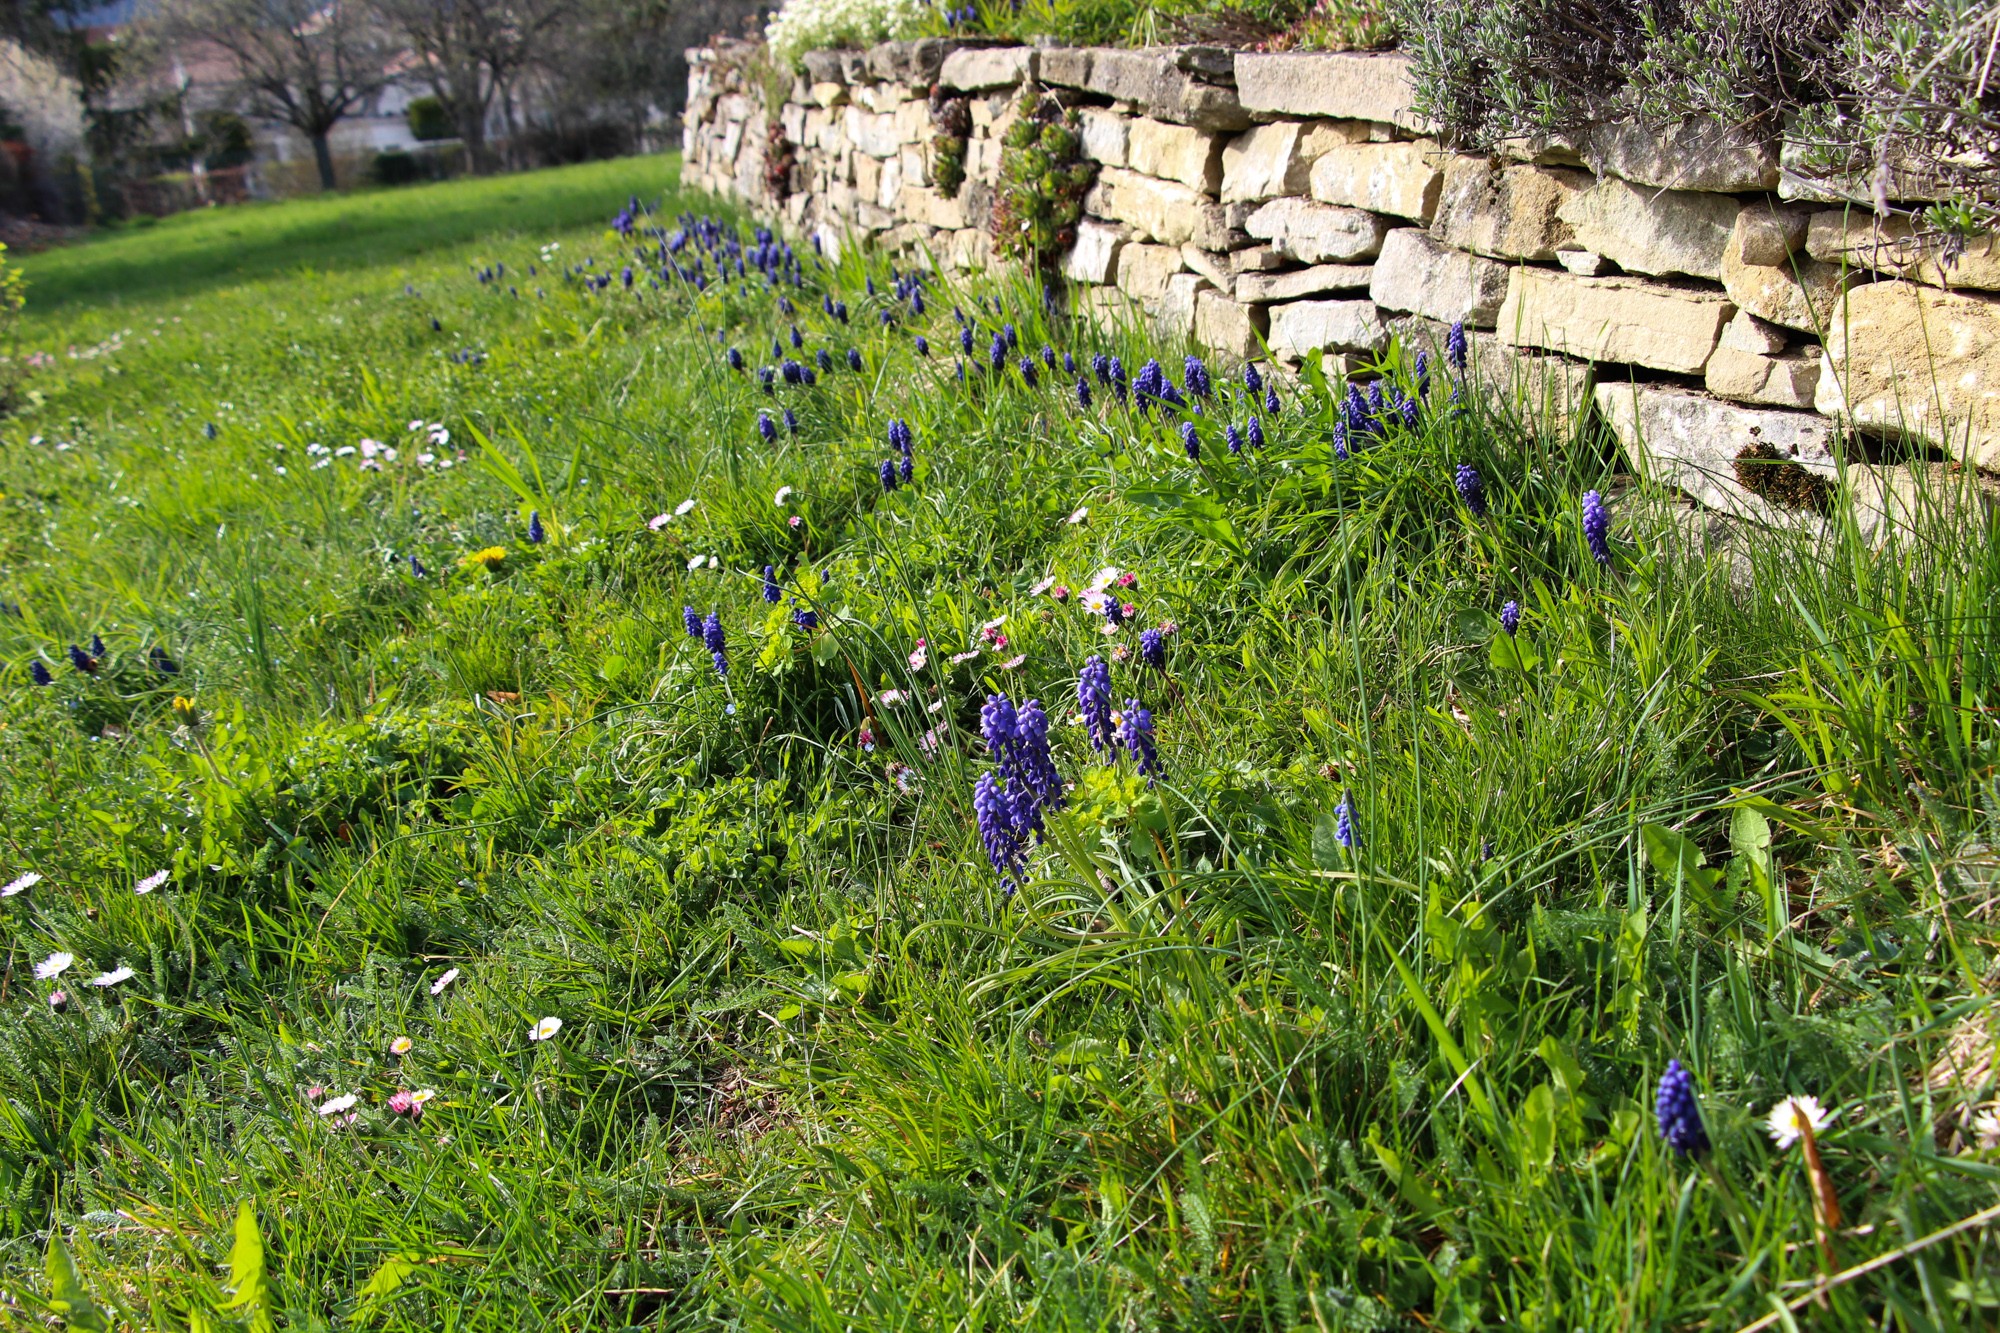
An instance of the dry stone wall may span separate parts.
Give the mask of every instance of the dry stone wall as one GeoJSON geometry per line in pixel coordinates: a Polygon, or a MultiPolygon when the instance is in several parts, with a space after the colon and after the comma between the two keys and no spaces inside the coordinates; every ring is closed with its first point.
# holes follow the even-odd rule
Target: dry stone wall
{"type": "MultiPolygon", "coordinates": [[[[810,54],[782,104],[764,105],[737,50],[691,51],[684,181],[747,202],[831,250],[862,243],[972,269],[994,261],[990,232],[1005,135],[1024,83],[1042,88],[1077,110],[1083,154],[1098,166],[1082,220],[1059,264],[1075,308],[1104,317],[1143,316],[1218,353],[1291,365],[1317,353],[1335,370],[1363,365],[1397,338],[1436,345],[1454,321],[1472,330],[1482,377],[1533,419],[1560,426],[1593,411],[1614,431],[1638,469],[1717,509],[1770,521],[1811,521],[1766,497],[1814,495],[1811,486],[1745,488],[1745,456],[1830,476],[1846,430],[1921,443],[1960,461],[2000,471],[2000,253],[1985,239],[1950,257],[1862,208],[1824,203],[1784,168],[1780,149],[1702,124],[1658,134],[1636,125],[1603,126],[1576,143],[1516,142],[1489,156],[1444,151],[1412,110],[1407,60],[1384,54],[1258,54],[1195,46],[1135,50],[983,45],[934,39],[810,54]],[[964,183],[952,196],[939,191],[932,96],[965,99],[964,183]]],[[[1878,492],[1899,484],[1886,467],[1866,482],[1878,492]]]]}

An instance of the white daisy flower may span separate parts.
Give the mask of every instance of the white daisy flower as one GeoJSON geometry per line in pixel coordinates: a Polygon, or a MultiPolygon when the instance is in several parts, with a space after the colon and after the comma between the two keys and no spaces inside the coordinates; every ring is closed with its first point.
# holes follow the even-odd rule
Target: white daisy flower
{"type": "Polygon", "coordinates": [[[399,1056],[406,1054],[413,1048],[414,1042],[408,1035],[398,1035],[390,1044],[389,1048],[392,1054],[399,1056]]]}
{"type": "Polygon", "coordinates": [[[684,516],[695,508],[697,503],[695,498],[691,497],[678,504],[673,512],[675,516],[684,516]]]}
{"type": "Polygon", "coordinates": [[[459,977],[460,969],[454,967],[449,969],[435,980],[430,987],[430,993],[434,996],[439,994],[459,977]]]}
{"type": "Polygon", "coordinates": [[[142,895],[148,894],[166,884],[171,873],[167,870],[163,869],[147,876],[135,883],[134,888],[135,893],[142,895]]]}
{"type": "Polygon", "coordinates": [[[74,961],[73,955],[67,952],[56,952],[35,967],[35,974],[38,979],[45,980],[52,979],[68,969],[74,961]]]}
{"type": "Polygon", "coordinates": [[[878,698],[881,703],[892,706],[901,703],[906,696],[902,690],[896,689],[886,689],[879,693],[878,698]]]}
{"type": "Polygon", "coordinates": [[[116,969],[99,974],[91,979],[91,985],[102,988],[113,986],[130,979],[135,975],[134,971],[131,967],[122,965],[116,969]]]}
{"type": "Polygon", "coordinates": [[[434,1089],[420,1089],[410,1093],[410,1100],[413,1106],[421,1107],[438,1095],[434,1089]]]}
{"type": "Polygon", "coordinates": [[[41,882],[44,877],[38,872],[31,871],[22,874],[4,886],[0,886],[0,898],[15,896],[41,882]]]}
{"type": "Polygon", "coordinates": [[[1046,592],[1055,582],[1054,576],[1049,576],[1032,585],[1028,591],[1029,596],[1039,596],[1046,592]]]}
{"type": "Polygon", "coordinates": [[[782,507],[794,492],[794,488],[788,484],[780,487],[774,496],[774,505],[782,507]]]}
{"type": "Polygon", "coordinates": [[[662,512],[648,521],[647,527],[652,531],[658,532],[671,522],[671,514],[662,512]]]}
{"type": "Polygon", "coordinates": [[[696,555],[688,561],[687,568],[690,573],[701,569],[709,557],[702,555],[696,555]]]}
{"type": "Polygon", "coordinates": [[[1833,1113],[1826,1111],[1814,1096],[1788,1096],[1772,1107],[1767,1116],[1767,1129],[1779,1151],[1787,1149],[1808,1131],[1816,1133],[1832,1120],[1833,1113]]]}
{"type": "Polygon", "coordinates": [[[532,1027],[529,1034],[529,1041],[541,1042],[553,1038],[562,1028],[564,1021],[554,1015],[543,1018],[532,1027]]]}
{"type": "Polygon", "coordinates": [[[346,1094],[328,1099],[317,1107],[317,1113],[323,1117],[337,1114],[349,1110],[356,1105],[358,1098],[353,1094],[346,1094]]]}
{"type": "Polygon", "coordinates": [[[1082,523],[1088,518],[1089,510],[1087,506],[1080,506],[1067,517],[1067,523],[1071,525],[1077,525],[1082,523]]]}

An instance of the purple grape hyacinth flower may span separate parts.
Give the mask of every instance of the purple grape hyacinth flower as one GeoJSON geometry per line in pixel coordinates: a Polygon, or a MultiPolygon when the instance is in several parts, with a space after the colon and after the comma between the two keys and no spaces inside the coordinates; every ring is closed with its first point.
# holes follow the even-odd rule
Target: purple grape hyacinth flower
{"type": "Polygon", "coordinates": [[[1111,678],[1108,666],[1101,656],[1093,655],[1086,660],[1079,677],[1077,692],[1078,705],[1092,747],[1101,754],[1109,754],[1113,743],[1111,678]]]}
{"type": "Polygon", "coordinates": [[[1592,490],[1585,493],[1582,502],[1582,525],[1585,538],[1593,557],[1600,565],[1609,566],[1612,558],[1609,542],[1610,516],[1599,492],[1592,490]]]}
{"type": "Polygon", "coordinates": [[[1199,460],[1200,452],[1199,434],[1192,421],[1182,423],[1180,431],[1184,449],[1188,457],[1192,460],[1199,460]]]}
{"type": "Polygon", "coordinates": [[[1511,637],[1517,634],[1520,620],[1520,607],[1516,600],[1509,600],[1502,605],[1499,617],[1502,630],[1511,637]]]}
{"type": "Polygon", "coordinates": [[[978,827],[984,848],[1005,889],[1011,892],[1025,873],[1025,859],[1022,841],[1015,831],[1014,802],[994,771],[981,773],[975,783],[973,802],[978,827]]]}
{"type": "Polygon", "coordinates": [[[767,564],[763,570],[763,577],[762,594],[765,601],[771,604],[776,604],[781,600],[782,592],[776,577],[774,566],[767,564]]]}
{"type": "Polygon", "coordinates": [[[760,435],[766,443],[774,443],[778,436],[777,426],[769,412],[760,411],[758,415],[757,429],[760,435]]]}
{"type": "Polygon", "coordinates": [[[1281,406],[1275,384],[1267,387],[1264,400],[1266,412],[1275,417],[1280,414],[1281,406]]]}
{"type": "Polygon", "coordinates": [[[1198,399],[1207,399],[1213,390],[1209,373],[1201,357],[1190,354],[1184,360],[1184,378],[1189,394],[1198,399]]]}
{"type": "Polygon", "coordinates": [[[741,351],[733,346],[728,349],[726,356],[727,364],[732,371],[739,373],[743,371],[745,364],[741,351]]]}
{"type": "Polygon", "coordinates": [[[1475,517],[1484,517],[1487,510],[1482,478],[1479,472],[1469,464],[1459,464],[1456,468],[1454,482],[1457,491],[1462,501],[1475,517]]]}
{"type": "Polygon", "coordinates": [[[725,636],[718,612],[712,611],[701,623],[703,643],[711,653],[713,662],[718,675],[726,677],[728,673],[725,636]]]}
{"type": "Polygon", "coordinates": [[[526,537],[528,543],[538,545],[543,543],[546,539],[546,533],[540,518],[538,510],[531,510],[526,537]]]}
{"type": "Polygon", "coordinates": [[[1253,448],[1260,450],[1264,448],[1266,444],[1265,433],[1260,418],[1252,415],[1247,423],[1246,434],[1248,441],[1253,448]]]}
{"type": "Polygon", "coordinates": [[[915,337],[914,346],[917,353],[920,357],[929,358],[930,348],[927,338],[920,334],[915,337]]]}
{"type": "Polygon", "coordinates": [[[1243,434],[1233,423],[1225,427],[1225,440],[1230,453],[1235,454],[1241,454],[1243,447],[1243,434]]]}
{"type": "Polygon", "coordinates": [[[1358,837],[1354,824],[1350,794],[1344,790],[1336,807],[1335,814],[1335,841],[1342,847],[1351,851],[1358,845],[1358,837]]]}
{"type": "Polygon", "coordinates": [[[703,620],[691,605],[685,605],[683,614],[686,633],[691,638],[699,639],[703,638],[703,620]]]}
{"type": "Polygon", "coordinates": [[[1466,370],[1467,358],[1467,342],[1463,321],[1454,323],[1447,335],[1445,350],[1447,361],[1457,375],[1463,376],[1466,370]]]}
{"type": "Polygon", "coordinates": [[[1692,1076],[1677,1060],[1672,1059],[1660,1081],[1656,1097],[1656,1115],[1660,1135],[1675,1152],[1682,1156],[1698,1156],[1710,1147],[1699,1112],[1692,1076]]]}
{"type": "Polygon", "coordinates": [[[782,413],[785,426],[788,433],[795,435],[799,432],[799,420],[793,408],[786,406],[782,413]]]}
{"type": "Polygon", "coordinates": [[[1151,628],[1141,632],[1139,639],[1139,654],[1143,665],[1156,670],[1164,670],[1166,666],[1165,640],[1162,631],[1156,628],[1151,628]]]}
{"type": "Polygon", "coordinates": [[[1024,356],[1019,359],[1018,368],[1023,381],[1029,389],[1037,388],[1039,373],[1033,358],[1024,356]]]}
{"type": "Polygon", "coordinates": [[[880,462],[878,469],[878,476],[882,490],[886,493],[896,491],[898,483],[896,461],[885,459],[880,462]]]}
{"type": "Polygon", "coordinates": [[[1261,376],[1255,364],[1246,364],[1244,371],[1244,378],[1246,390],[1253,396],[1257,395],[1263,388],[1261,376]]]}
{"type": "Polygon", "coordinates": [[[31,661],[29,674],[33,683],[37,686],[50,686],[53,682],[53,676],[39,658],[31,661]]]}
{"type": "Polygon", "coordinates": [[[1119,727],[1119,739],[1133,759],[1137,773],[1146,778],[1148,787],[1153,786],[1155,778],[1160,775],[1161,770],[1154,739],[1153,719],[1150,710],[1143,708],[1138,699],[1127,699],[1120,714],[1119,727]]]}

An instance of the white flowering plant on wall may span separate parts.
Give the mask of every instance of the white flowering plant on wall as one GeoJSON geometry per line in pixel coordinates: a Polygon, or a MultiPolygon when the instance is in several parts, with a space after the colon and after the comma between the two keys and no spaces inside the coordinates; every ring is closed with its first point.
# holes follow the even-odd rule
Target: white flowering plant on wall
{"type": "Polygon", "coordinates": [[[930,0],[788,0],[767,25],[766,36],[773,59],[783,68],[793,67],[805,52],[815,49],[862,45],[917,34],[934,11],[930,0]]]}

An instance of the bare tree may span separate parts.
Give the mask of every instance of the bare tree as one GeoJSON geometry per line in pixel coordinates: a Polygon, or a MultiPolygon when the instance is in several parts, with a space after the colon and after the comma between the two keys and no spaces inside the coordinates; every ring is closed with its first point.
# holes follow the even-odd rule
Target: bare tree
{"type": "Polygon", "coordinates": [[[336,182],[329,142],[330,130],[386,84],[400,47],[393,33],[360,0],[178,0],[164,7],[159,20],[169,37],[199,55],[202,47],[224,58],[232,67],[253,114],[293,126],[311,142],[322,189],[335,189],[336,182]]]}
{"type": "Polygon", "coordinates": [[[453,116],[474,170],[488,166],[487,123],[497,99],[510,147],[518,126],[516,93],[523,71],[536,61],[543,42],[576,12],[574,0],[374,0],[385,23],[399,32],[415,59],[415,69],[453,116]]]}

